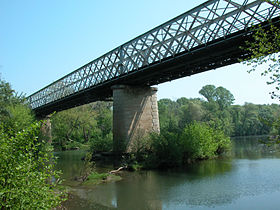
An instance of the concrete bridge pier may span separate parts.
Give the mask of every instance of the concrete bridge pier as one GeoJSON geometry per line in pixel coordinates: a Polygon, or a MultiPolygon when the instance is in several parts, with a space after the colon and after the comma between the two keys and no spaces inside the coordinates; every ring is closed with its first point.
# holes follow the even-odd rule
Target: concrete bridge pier
{"type": "Polygon", "coordinates": [[[149,133],[154,132],[159,132],[160,130],[158,113],[157,98],[156,92],[158,88],[146,86],[136,86],[118,85],[112,86],[113,94],[113,150],[116,154],[120,154],[128,152],[136,152],[142,144],[141,140],[149,133]]]}
{"type": "Polygon", "coordinates": [[[51,115],[48,115],[46,116],[41,119],[42,121],[41,131],[41,135],[42,139],[49,143],[52,143],[52,139],[51,124],[51,115]]]}

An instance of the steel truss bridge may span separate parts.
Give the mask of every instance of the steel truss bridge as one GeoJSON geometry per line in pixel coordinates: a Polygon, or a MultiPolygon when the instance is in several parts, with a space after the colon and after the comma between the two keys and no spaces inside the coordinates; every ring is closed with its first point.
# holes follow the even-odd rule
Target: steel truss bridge
{"type": "Polygon", "coordinates": [[[239,62],[239,59],[243,59],[249,56],[248,52],[243,51],[240,46],[244,45],[245,41],[252,39],[253,30],[250,30],[252,26],[261,25],[265,28],[270,26],[271,22],[278,23],[280,8],[276,5],[269,1],[261,0],[209,0],[185,13],[147,32],[124,44],[81,67],[69,74],[31,95],[26,99],[37,115],[43,116],[51,113],[54,111],[59,111],[98,100],[105,100],[112,96],[111,86],[118,84],[135,85],[156,85],[164,82],[198,73],[239,62]]]}

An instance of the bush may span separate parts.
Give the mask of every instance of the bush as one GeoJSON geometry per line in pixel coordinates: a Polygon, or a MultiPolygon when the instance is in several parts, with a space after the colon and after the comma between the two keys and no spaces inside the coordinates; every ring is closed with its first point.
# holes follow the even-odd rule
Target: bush
{"type": "Polygon", "coordinates": [[[200,123],[194,122],[194,123],[187,125],[183,131],[180,138],[184,155],[184,158],[193,159],[206,159],[214,157],[221,153],[230,147],[230,139],[224,135],[222,131],[213,129],[204,123],[200,123]]]}
{"type": "Polygon", "coordinates": [[[230,139],[224,135],[222,131],[213,129],[206,124],[202,123],[193,122],[185,127],[182,132],[174,131],[167,129],[163,129],[160,134],[152,134],[150,141],[150,151],[147,158],[145,162],[145,166],[149,168],[158,167],[162,168],[167,167],[172,167],[181,165],[191,160],[206,159],[215,157],[223,152],[227,151],[231,146],[230,139]]]}
{"type": "Polygon", "coordinates": [[[52,180],[58,177],[58,173],[53,168],[53,157],[50,148],[39,142],[37,137],[39,133],[40,127],[39,123],[31,125],[21,132],[9,136],[4,132],[2,127],[0,127],[0,205],[0,209],[49,209],[58,206],[61,201],[61,193],[55,191],[56,183],[51,183],[52,180]]]}
{"type": "Polygon", "coordinates": [[[164,167],[177,166],[181,164],[182,154],[181,146],[179,141],[178,140],[178,134],[176,133],[171,132],[167,131],[162,131],[162,133],[160,134],[153,134],[151,138],[152,141],[151,146],[152,153],[154,157],[153,158],[154,162],[155,162],[157,167],[164,167]]]}
{"type": "Polygon", "coordinates": [[[113,135],[111,131],[110,133],[104,136],[96,134],[94,138],[90,140],[90,151],[95,152],[107,152],[112,150],[113,146],[113,135]]]}
{"type": "Polygon", "coordinates": [[[4,131],[12,134],[21,131],[23,127],[24,128],[30,125],[35,121],[35,117],[34,117],[32,112],[30,108],[29,109],[26,105],[20,104],[14,104],[6,106],[7,116],[3,116],[3,122],[5,122],[3,125],[3,127],[4,131]]]}

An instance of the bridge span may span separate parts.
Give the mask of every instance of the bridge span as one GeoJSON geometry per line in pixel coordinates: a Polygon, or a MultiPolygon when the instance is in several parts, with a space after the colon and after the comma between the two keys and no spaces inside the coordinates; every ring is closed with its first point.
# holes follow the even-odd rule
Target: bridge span
{"type": "MultiPolygon", "coordinates": [[[[150,88],[150,86],[199,73],[235,63],[249,56],[248,52],[242,50],[246,40],[250,40],[254,33],[253,26],[260,25],[265,29],[272,23],[279,25],[279,17],[280,7],[270,1],[260,0],[209,0],[204,3],[190,10],[118,47],[72,72],[42,89],[29,96],[27,101],[38,116],[46,116],[55,111],[65,110],[77,106],[100,100],[105,100],[113,96],[114,104],[114,119],[113,128],[115,149],[120,148],[123,141],[128,142],[140,133],[152,130],[158,132],[159,128],[156,99],[156,88],[150,88]]],[[[127,147],[120,150],[127,150],[127,147]]]]}

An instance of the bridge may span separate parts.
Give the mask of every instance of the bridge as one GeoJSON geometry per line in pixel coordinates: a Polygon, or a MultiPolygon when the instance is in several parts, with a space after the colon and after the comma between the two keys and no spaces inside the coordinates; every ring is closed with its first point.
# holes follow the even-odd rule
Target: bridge
{"type": "Polygon", "coordinates": [[[60,111],[99,100],[106,100],[112,97],[114,101],[113,110],[113,118],[114,150],[129,150],[130,141],[142,132],[153,131],[159,132],[159,126],[156,93],[157,89],[151,86],[228,65],[236,63],[250,55],[239,46],[244,46],[246,40],[250,40],[255,31],[250,29],[257,25],[267,28],[272,23],[278,24],[280,7],[270,1],[260,0],[210,0],[141,35],[94,60],[29,96],[27,100],[37,116],[46,116],[55,111],[60,111]]]}

